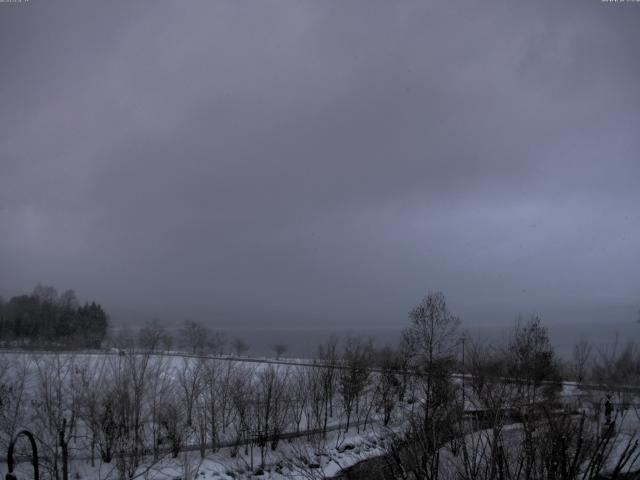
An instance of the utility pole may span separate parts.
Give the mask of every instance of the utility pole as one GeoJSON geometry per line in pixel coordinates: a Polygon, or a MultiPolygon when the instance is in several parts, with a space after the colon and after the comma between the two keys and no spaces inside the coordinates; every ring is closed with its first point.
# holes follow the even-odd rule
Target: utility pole
{"type": "Polygon", "coordinates": [[[461,338],[462,350],[462,412],[464,416],[465,408],[465,377],[466,373],[465,364],[465,334],[463,333],[461,338]]]}

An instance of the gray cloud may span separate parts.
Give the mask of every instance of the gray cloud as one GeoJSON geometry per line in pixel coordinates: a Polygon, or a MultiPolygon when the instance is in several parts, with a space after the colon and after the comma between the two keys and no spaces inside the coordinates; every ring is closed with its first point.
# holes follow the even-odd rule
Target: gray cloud
{"type": "Polygon", "coordinates": [[[29,289],[38,281],[76,289],[81,297],[95,298],[115,310],[126,308],[172,320],[187,316],[224,324],[315,325],[319,324],[396,324],[425,291],[440,288],[471,323],[479,309],[512,312],[556,306],[631,305],[639,301],[640,195],[638,57],[640,7],[632,3],[570,2],[449,2],[188,2],[32,2],[0,5],[0,57],[2,61],[0,128],[0,292],[7,296],[29,289]]]}

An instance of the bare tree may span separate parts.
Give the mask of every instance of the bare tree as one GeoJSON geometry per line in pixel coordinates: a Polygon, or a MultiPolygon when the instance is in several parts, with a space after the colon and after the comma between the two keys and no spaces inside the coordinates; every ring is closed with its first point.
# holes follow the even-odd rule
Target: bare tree
{"type": "Polygon", "coordinates": [[[253,401],[255,419],[253,423],[258,435],[258,442],[261,454],[261,466],[264,467],[265,454],[268,440],[271,440],[271,449],[275,450],[284,427],[287,414],[287,406],[284,401],[286,380],[289,372],[287,368],[279,369],[272,365],[268,366],[258,372],[254,390],[255,395],[253,401]]]}
{"type": "Polygon", "coordinates": [[[231,451],[232,457],[237,454],[240,445],[243,441],[247,445],[251,435],[257,427],[254,421],[256,417],[252,413],[252,409],[255,404],[255,395],[253,371],[245,367],[238,364],[237,369],[231,379],[230,392],[231,402],[235,416],[232,424],[235,430],[235,442],[231,451]]]}
{"type": "Polygon", "coordinates": [[[43,302],[54,303],[58,302],[58,292],[54,287],[50,286],[44,286],[38,283],[32,292],[32,296],[43,302]]]}
{"type": "Polygon", "coordinates": [[[288,386],[284,387],[291,393],[288,397],[289,405],[290,405],[291,417],[296,433],[300,432],[303,416],[307,406],[309,397],[309,387],[307,371],[314,369],[304,368],[295,368],[289,378],[288,386]]]}
{"type": "MultiPolygon", "coordinates": [[[[455,387],[451,379],[451,371],[455,361],[455,355],[458,345],[460,320],[449,312],[444,295],[438,292],[429,294],[409,313],[410,325],[405,331],[403,338],[410,361],[410,366],[415,369],[421,405],[421,409],[408,411],[408,427],[404,438],[395,440],[392,444],[405,443],[407,447],[405,455],[409,459],[404,465],[399,455],[389,455],[399,460],[395,463],[396,471],[405,472],[409,469],[414,476],[430,480],[440,478],[440,451],[442,444],[451,438],[459,411],[456,407],[455,396],[455,387]]],[[[392,453],[397,448],[393,446],[392,453]]]]}
{"type": "Polygon", "coordinates": [[[398,372],[402,367],[398,353],[389,348],[385,348],[377,352],[379,367],[381,371],[374,376],[375,388],[374,392],[377,408],[383,412],[383,425],[387,426],[391,420],[393,411],[399,400],[401,386],[401,382],[398,378],[398,372]]]}
{"type": "Polygon", "coordinates": [[[517,321],[507,348],[510,364],[509,375],[520,387],[520,392],[524,403],[530,405],[540,401],[551,401],[558,394],[560,377],[558,363],[553,349],[550,343],[547,330],[542,324],[539,316],[532,316],[527,322],[517,321]]]}
{"type": "MultiPolygon", "coordinates": [[[[337,381],[337,367],[339,362],[338,345],[338,341],[336,337],[331,337],[328,341],[318,346],[318,353],[316,361],[319,365],[318,376],[312,378],[317,385],[323,391],[317,392],[320,396],[314,396],[315,401],[321,399],[323,404],[319,406],[323,414],[323,421],[321,426],[323,433],[323,439],[326,435],[328,420],[334,413],[334,400],[337,381]]],[[[318,413],[318,405],[314,404],[315,408],[315,413],[318,413]]]]}
{"type": "Polygon", "coordinates": [[[582,383],[585,380],[586,376],[590,370],[590,365],[592,358],[592,347],[586,340],[582,340],[574,345],[573,353],[572,372],[575,379],[578,383],[582,383]]]}
{"type": "Polygon", "coordinates": [[[8,446],[9,442],[26,422],[28,393],[27,390],[29,379],[29,372],[31,368],[31,358],[25,355],[12,359],[5,356],[0,356],[0,446],[5,450],[8,446]]]}
{"type": "MultiPolygon", "coordinates": [[[[95,467],[95,459],[96,449],[103,445],[101,441],[102,427],[102,410],[105,399],[105,386],[109,381],[106,368],[107,363],[104,358],[97,357],[91,361],[87,360],[83,361],[79,367],[80,379],[79,417],[83,422],[87,430],[90,455],[91,465],[95,467]]],[[[106,451],[102,457],[103,460],[110,461],[110,445],[106,445],[106,451]]]]}
{"type": "Polygon", "coordinates": [[[190,320],[185,320],[181,329],[181,335],[182,341],[185,346],[189,347],[192,353],[203,353],[210,345],[210,331],[205,326],[198,322],[190,320]]]}
{"type": "Polygon", "coordinates": [[[200,472],[200,469],[204,460],[202,456],[196,459],[189,452],[185,452],[181,455],[182,473],[181,480],[195,480],[200,472]]]}
{"type": "Polygon", "coordinates": [[[219,387],[217,387],[217,392],[220,404],[221,430],[224,435],[232,423],[234,409],[232,399],[233,389],[236,383],[236,377],[244,375],[246,370],[242,364],[238,364],[234,362],[228,361],[225,368],[222,371],[219,380],[219,387]]]}
{"type": "Polygon", "coordinates": [[[306,377],[305,382],[308,394],[307,401],[305,405],[305,415],[307,428],[311,429],[322,430],[322,438],[326,437],[326,432],[329,403],[327,396],[328,389],[326,385],[328,376],[328,369],[323,367],[316,368],[307,368],[304,371],[306,377]]]}
{"type": "MultiPolygon", "coordinates": [[[[213,452],[217,451],[217,447],[219,442],[219,432],[223,419],[223,406],[228,397],[229,393],[228,386],[224,386],[224,371],[218,360],[207,359],[203,361],[203,392],[202,399],[204,411],[205,427],[211,443],[211,448],[213,452]]],[[[232,363],[229,361],[227,367],[232,363]]]]}
{"type": "Polygon", "coordinates": [[[460,417],[458,431],[461,436],[460,446],[461,456],[457,471],[461,478],[470,479],[475,478],[488,480],[500,477],[503,466],[500,462],[503,458],[503,429],[511,421],[518,397],[518,388],[507,377],[509,358],[503,349],[485,345],[471,341],[468,345],[466,358],[467,384],[468,389],[467,402],[472,404],[471,414],[469,418],[460,417]]]}
{"type": "Polygon", "coordinates": [[[120,398],[112,382],[113,378],[111,376],[103,387],[102,397],[97,407],[95,426],[95,436],[97,445],[99,449],[102,462],[107,463],[111,463],[116,452],[116,442],[121,431],[122,425],[117,416],[119,412],[120,398]]]}
{"type": "MultiPolygon", "coordinates": [[[[593,362],[593,377],[605,390],[607,395],[611,397],[610,401],[620,406],[623,413],[631,404],[639,420],[640,418],[640,410],[635,400],[636,394],[634,386],[640,385],[640,350],[636,344],[630,342],[621,348],[616,340],[613,345],[599,348],[593,362]]],[[[604,399],[602,394],[594,399],[594,406],[597,413],[599,413],[600,407],[604,399]]]]}
{"type": "Polygon", "coordinates": [[[78,299],[74,290],[68,289],[61,294],[58,299],[58,304],[64,308],[71,309],[78,308],[79,304],[78,299]]]}
{"type": "Polygon", "coordinates": [[[288,346],[284,344],[280,343],[273,345],[273,349],[276,356],[276,359],[280,359],[280,357],[284,355],[288,350],[288,346]]]}
{"type": "MultiPolygon", "coordinates": [[[[192,412],[192,428],[194,436],[198,446],[201,458],[205,458],[206,452],[208,435],[213,430],[212,425],[215,429],[216,423],[210,423],[210,405],[208,397],[206,393],[206,368],[204,359],[198,359],[202,364],[202,385],[200,388],[200,394],[196,397],[194,408],[192,412]]],[[[212,448],[215,448],[214,441],[212,438],[212,448]]]]}
{"type": "MultiPolygon", "coordinates": [[[[149,351],[139,355],[133,351],[114,358],[111,367],[112,388],[110,401],[114,426],[116,432],[114,445],[116,464],[121,478],[132,480],[136,475],[138,470],[143,463],[145,451],[145,436],[144,423],[148,406],[148,386],[151,357],[149,351]]],[[[147,466],[152,466],[154,462],[147,460],[147,466]]]]}
{"type": "Polygon", "coordinates": [[[161,349],[169,350],[172,343],[172,338],[161,321],[157,319],[153,319],[145,324],[140,330],[138,334],[138,344],[142,349],[150,352],[154,352],[161,349]]]}
{"type": "Polygon", "coordinates": [[[617,436],[611,430],[603,436],[584,413],[578,415],[567,412],[554,412],[541,405],[537,405],[512,428],[502,430],[496,439],[491,431],[481,429],[467,435],[462,442],[464,455],[452,458],[454,477],[466,480],[525,480],[546,479],[569,480],[623,479],[640,456],[636,434],[627,437],[617,436]]]}
{"type": "Polygon", "coordinates": [[[167,395],[159,407],[158,422],[161,429],[163,441],[167,442],[173,458],[177,458],[183,445],[186,430],[185,425],[184,413],[177,395],[167,395]]]}
{"type": "Polygon", "coordinates": [[[149,359],[147,386],[144,388],[147,392],[146,408],[147,412],[145,416],[148,420],[148,429],[152,444],[153,456],[156,461],[160,455],[161,439],[161,423],[159,419],[163,405],[165,405],[169,396],[175,396],[174,376],[169,374],[172,370],[171,357],[155,356],[149,359]]]}
{"type": "Polygon", "coordinates": [[[237,338],[232,342],[232,347],[237,356],[241,356],[250,349],[248,345],[243,339],[237,338]]]}
{"type": "Polygon", "coordinates": [[[62,480],[69,480],[69,445],[75,434],[76,422],[80,405],[80,378],[73,356],[69,355],[43,355],[34,357],[34,363],[36,368],[35,417],[35,427],[39,436],[44,439],[43,443],[49,452],[45,457],[53,477],[58,479],[61,472],[62,480]]]}
{"type": "Polygon", "coordinates": [[[178,384],[181,392],[182,399],[186,412],[186,423],[188,427],[192,427],[193,410],[196,400],[200,394],[202,387],[203,363],[189,358],[183,358],[181,366],[177,373],[178,384]]]}
{"type": "Polygon", "coordinates": [[[219,331],[212,331],[209,337],[209,348],[214,355],[221,355],[225,352],[225,347],[228,341],[227,335],[223,332],[219,331]]]}
{"type": "Polygon", "coordinates": [[[372,355],[372,341],[366,342],[358,338],[349,338],[346,343],[343,355],[343,363],[344,367],[340,370],[338,380],[343,409],[346,416],[345,432],[348,431],[351,424],[352,415],[355,409],[356,415],[360,410],[361,397],[369,380],[372,355]]]}
{"type": "Polygon", "coordinates": [[[114,346],[124,351],[129,350],[133,350],[135,346],[136,340],[134,335],[130,328],[126,324],[116,329],[114,328],[111,329],[110,334],[111,338],[110,343],[114,346]]]}

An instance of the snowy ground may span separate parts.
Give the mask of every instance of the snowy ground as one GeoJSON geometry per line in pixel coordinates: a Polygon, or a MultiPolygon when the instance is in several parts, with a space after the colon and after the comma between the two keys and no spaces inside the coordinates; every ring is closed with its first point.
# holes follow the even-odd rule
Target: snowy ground
{"type": "MultiPolygon", "coordinates": [[[[182,452],[177,459],[166,456],[160,461],[151,465],[145,465],[138,470],[137,477],[158,480],[223,479],[227,480],[252,478],[277,479],[293,479],[330,478],[343,469],[362,461],[382,454],[378,434],[373,432],[357,434],[354,428],[347,432],[329,432],[325,442],[319,442],[317,438],[309,442],[305,439],[281,442],[277,452],[267,451],[262,469],[260,450],[257,446],[242,448],[236,457],[232,458],[230,448],[223,448],[215,453],[207,453],[203,459],[197,451],[182,452]]],[[[119,477],[114,464],[98,464],[93,468],[88,460],[73,460],[70,467],[70,479],[114,480],[119,477]]],[[[20,463],[15,470],[19,478],[32,478],[32,468],[29,463],[20,463]]],[[[0,475],[4,476],[7,471],[7,463],[0,463],[0,475]]]]}
{"type": "MultiPolygon", "coordinates": [[[[231,448],[222,448],[215,453],[208,452],[203,459],[195,449],[181,453],[176,460],[167,456],[152,464],[148,462],[137,471],[137,478],[165,480],[266,478],[271,479],[293,478],[298,479],[328,478],[342,470],[366,459],[378,456],[384,453],[380,445],[381,429],[369,428],[367,432],[358,432],[355,426],[346,433],[340,428],[330,431],[324,443],[315,438],[303,438],[281,441],[276,452],[267,450],[263,469],[260,449],[256,446],[241,447],[239,453],[233,458],[231,448]]],[[[117,479],[119,475],[114,464],[101,464],[97,462],[93,468],[85,454],[72,453],[73,459],[70,466],[70,478],[75,480],[86,479],[106,480],[117,479]]],[[[564,402],[580,408],[591,409],[604,400],[604,393],[584,392],[574,383],[568,382],[563,385],[561,396],[564,402]]],[[[271,364],[277,364],[276,368],[291,371],[302,368],[309,368],[310,361],[302,359],[288,360],[224,358],[220,362],[241,362],[251,366],[246,372],[256,374],[271,364]]],[[[624,411],[620,428],[622,433],[615,445],[616,452],[622,449],[625,441],[631,438],[640,427],[640,417],[635,409],[631,408],[624,411]]],[[[184,363],[193,361],[189,356],[175,355],[164,356],[167,376],[174,376],[184,363]]],[[[108,356],[86,352],[67,355],[92,362],[98,362],[106,357],[118,361],[117,351],[108,356]]],[[[2,353],[2,358],[16,363],[30,357],[33,353],[2,353]]],[[[32,478],[31,467],[27,462],[17,466],[18,478],[32,478]]],[[[466,409],[476,409],[472,396],[467,385],[466,409]]],[[[0,475],[4,476],[7,471],[7,463],[0,463],[0,475]]],[[[337,416],[328,423],[336,428],[341,418],[337,416]]],[[[456,378],[457,383],[461,382],[461,378],[456,378]]]]}
{"type": "MultiPolygon", "coordinates": [[[[343,419],[339,413],[328,421],[329,432],[324,443],[315,437],[280,441],[277,451],[273,452],[267,448],[263,469],[260,449],[257,445],[242,447],[234,458],[231,448],[222,448],[215,453],[208,452],[203,459],[193,446],[173,460],[168,453],[160,461],[148,462],[137,470],[136,478],[163,479],[220,478],[251,478],[259,474],[259,478],[323,478],[331,476],[344,468],[381,453],[375,435],[369,427],[369,433],[358,433],[359,428],[354,419],[353,427],[346,433],[340,423],[343,419]]],[[[114,462],[108,464],[100,462],[97,454],[95,464],[92,468],[86,449],[71,448],[70,479],[117,479],[119,475],[114,462]]],[[[309,367],[309,360],[294,360],[278,361],[267,359],[248,359],[227,358],[218,360],[226,365],[235,363],[247,365],[246,374],[255,375],[274,363],[277,370],[290,372],[309,367]]],[[[2,361],[25,366],[27,371],[27,390],[32,390],[34,386],[31,381],[36,373],[34,358],[51,355],[45,352],[34,353],[2,352],[2,361]]],[[[121,358],[118,354],[105,355],[86,352],[69,354],[55,352],[63,357],[73,357],[79,364],[92,365],[103,361],[116,362],[121,358]]],[[[163,376],[175,377],[184,364],[196,361],[188,356],[162,356],[163,376]]],[[[32,478],[32,468],[27,460],[16,467],[18,478],[32,478]]],[[[7,471],[7,463],[0,463],[0,475],[4,476],[7,471]]],[[[0,452],[0,457],[4,457],[6,452],[0,452]]],[[[301,429],[307,428],[303,422],[301,429]]]]}

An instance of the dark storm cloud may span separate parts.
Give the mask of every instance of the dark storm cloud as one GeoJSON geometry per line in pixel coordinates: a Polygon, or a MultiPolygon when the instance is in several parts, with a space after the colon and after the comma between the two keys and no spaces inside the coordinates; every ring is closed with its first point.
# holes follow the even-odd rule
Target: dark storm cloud
{"type": "Polygon", "coordinates": [[[81,297],[94,297],[113,309],[131,308],[170,320],[190,316],[224,323],[313,325],[318,322],[383,325],[399,321],[426,290],[443,289],[456,309],[472,320],[476,309],[539,310],[556,305],[633,304],[639,300],[640,194],[638,60],[640,5],[587,2],[287,2],[32,2],[0,7],[1,100],[0,121],[0,291],[7,295],[30,289],[38,281],[77,289],[81,297]]]}

